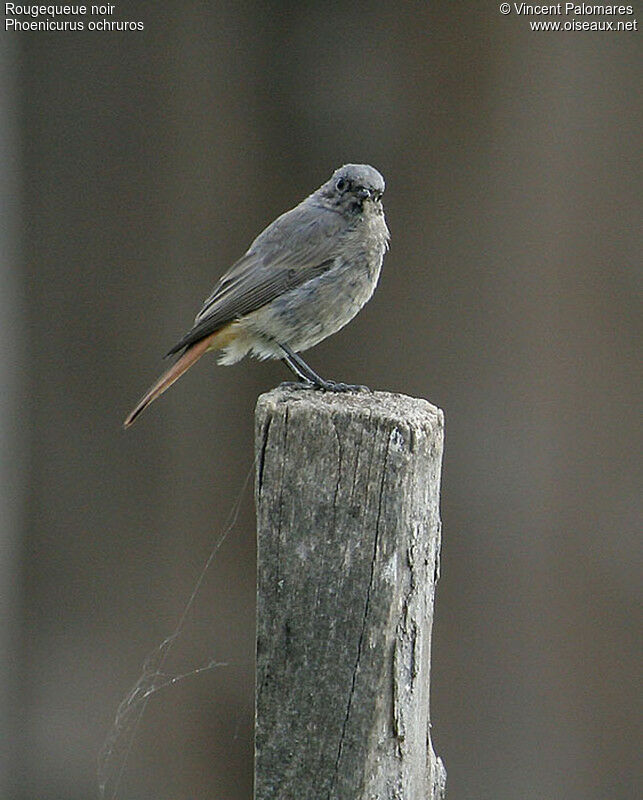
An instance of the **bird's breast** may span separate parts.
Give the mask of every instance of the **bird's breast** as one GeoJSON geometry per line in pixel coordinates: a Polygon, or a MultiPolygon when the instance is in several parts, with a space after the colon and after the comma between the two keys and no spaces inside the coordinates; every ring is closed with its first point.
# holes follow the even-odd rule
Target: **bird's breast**
{"type": "Polygon", "coordinates": [[[262,308],[249,314],[244,320],[244,326],[260,336],[287,345],[296,352],[306,350],[342,328],[356,315],[373,294],[379,277],[383,254],[362,250],[346,256],[338,256],[332,267],[323,274],[281,295],[262,308]]]}
{"type": "Polygon", "coordinates": [[[241,322],[246,330],[257,337],[257,346],[253,348],[260,357],[281,357],[282,353],[276,345],[271,353],[271,343],[287,344],[295,353],[312,347],[350,322],[372,296],[379,279],[382,263],[388,240],[388,231],[381,211],[361,218],[358,224],[347,228],[339,239],[331,267],[303,284],[288,290],[261,308],[248,314],[241,322]]]}

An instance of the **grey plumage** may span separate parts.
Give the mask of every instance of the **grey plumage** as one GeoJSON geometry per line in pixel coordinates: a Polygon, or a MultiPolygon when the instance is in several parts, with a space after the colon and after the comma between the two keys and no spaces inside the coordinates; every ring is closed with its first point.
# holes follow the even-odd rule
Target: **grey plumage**
{"type": "Polygon", "coordinates": [[[335,384],[321,380],[300,358],[295,361],[306,370],[295,367],[291,356],[313,346],[348,323],[371,297],[376,286],[389,238],[381,201],[385,186],[381,173],[367,165],[347,164],[335,171],[330,179],[293,209],[280,216],[255,239],[246,253],[221,278],[197,315],[190,331],[169,351],[168,355],[181,353],[187,366],[178,370],[179,362],[149,390],[125,423],[130,424],[138,413],[173,382],[207,349],[221,349],[220,363],[233,364],[248,353],[260,358],[283,358],[298,375],[324,388],[334,388],[335,384]],[[186,358],[193,348],[199,354],[194,358],[186,358]]]}

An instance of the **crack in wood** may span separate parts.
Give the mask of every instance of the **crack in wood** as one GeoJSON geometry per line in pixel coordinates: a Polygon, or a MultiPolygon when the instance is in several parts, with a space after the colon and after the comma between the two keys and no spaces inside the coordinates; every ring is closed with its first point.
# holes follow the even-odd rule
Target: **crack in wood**
{"type": "MultiPolygon", "coordinates": [[[[379,542],[380,525],[384,487],[387,475],[386,469],[389,455],[389,437],[385,452],[382,467],[382,477],[378,497],[378,506],[376,519],[373,552],[371,560],[369,583],[367,588],[366,599],[359,639],[357,657],[352,673],[351,684],[346,713],[343,723],[335,766],[333,781],[328,797],[330,799],[338,781],[339,769],[346,732],[352,706],[358,672],[362,655],[364,637],[370,605],[371,595],[375,572],[379,542]]],[[[369,475],[371,465],[369,462],[369,475]]],[[[376,435],[373,440],[376,441],[376,435]]]]}
{"type": "Polygon", "coordinates": [[[261,495],[263,484],[264,469],[266,450],[268,443],[269,433],[272,422],[272,417],[268,417],[262,431],[261,438],[262,443],[259,458],[257,479],[258,487],[258,494],[261,495]]]}

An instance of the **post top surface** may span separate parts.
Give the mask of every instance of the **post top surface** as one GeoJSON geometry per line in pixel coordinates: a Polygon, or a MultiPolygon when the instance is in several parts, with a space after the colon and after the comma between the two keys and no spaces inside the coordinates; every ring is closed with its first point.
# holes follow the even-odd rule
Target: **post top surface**
{"type": "Polygon", "coordinates": [[[328,392],[312,389],[280,386],[260,396],[257,403],[257,410],[273,408],[283,405],[291,408],[295,405],[303,411],[346,414],[352,417],[363,416],[372,419],[388,420],[392,423],[402,422],[410,425],[443,427],[444,415],[442,410],[423,399],[411,397],[401,394],[377,391],[373,392],[350,392],[342,393],[328,392]]]}

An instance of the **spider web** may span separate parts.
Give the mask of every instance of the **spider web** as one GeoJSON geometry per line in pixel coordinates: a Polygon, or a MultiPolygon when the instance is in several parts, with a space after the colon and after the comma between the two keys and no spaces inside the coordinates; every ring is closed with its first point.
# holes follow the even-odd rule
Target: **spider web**
{"type": "Polygon", "coordinates": [[[202,665],[178,674],[169,674],[163,671],[169,655],[184,629],[189,614],[215,557],[237,522],[245,492],[256,465],[256,457],[247,474],[240,492],[230,511],[224,530],[215,540],[174,631],[159,644],[145,659],[139,678],[119,704],[113,723],[98,756],[97,776],[100,800],[115,800],[135,741],[138,729],[150,699],[160,691],[174,686],[184,680],[218,668],[230,666],[229,662],[220,662],[213,659],[202,665]]]}

